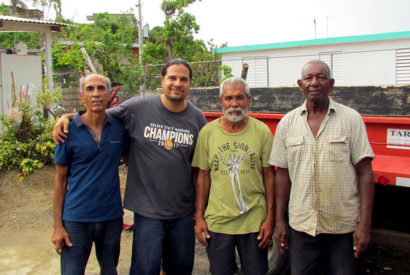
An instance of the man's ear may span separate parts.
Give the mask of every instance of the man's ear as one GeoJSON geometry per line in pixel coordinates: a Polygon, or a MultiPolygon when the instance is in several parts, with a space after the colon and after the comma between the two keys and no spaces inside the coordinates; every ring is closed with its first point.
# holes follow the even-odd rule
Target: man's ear
{"type": "Polygon", "coordinates": [[[164,85],[164,76],[161,76],[161,86],[163,89],[164,85]]]}
{"type": "Polygon", "coordinates": [[[335,81],[332,77],[330,80],[330,83],[332,89],[333,89],[335,81]]]}
{"type": "Polygon", "coordinates": [[[302,81],[299,79],[298,78],[297,82],[299,89],[299,90],[303,92],[302,85],[302,81]]]}
{"type": "Polygon", "coordinates": [[[80,92],[78,92],[78,95],[82,102],[84,102],[83,94],[80,92]]]}

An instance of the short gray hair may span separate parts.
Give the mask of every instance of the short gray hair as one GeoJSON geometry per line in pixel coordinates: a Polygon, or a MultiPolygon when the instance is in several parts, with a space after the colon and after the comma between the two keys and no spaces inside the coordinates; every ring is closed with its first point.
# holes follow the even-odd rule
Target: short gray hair
{"type": "Polygon", "coordinates": [[[251,96],[249,87],[246,81],[243,79],[239,77],[231,77],[226,79],[220,84],[220,88],[219,97],[220,99],[223,95],[224,90],[223,90],[225,86],[229,86],[231,87],[240,84],[242,84],[245,89],[245,93],[250,97],[251,96]]]}
{"type": "Polygon", "coordinates": [[[96,75],[101,77],[106,81],[107,87],[107,92],[110,93],[111,91],[111,82],[109,78],[103,75],[99,74],[91,74],[83,76],[82,76],[79,81],[79,89],[81,94],[85,93],[84,92],[83,87],[83,83],[85,79],[89,76],[96,75]]]}

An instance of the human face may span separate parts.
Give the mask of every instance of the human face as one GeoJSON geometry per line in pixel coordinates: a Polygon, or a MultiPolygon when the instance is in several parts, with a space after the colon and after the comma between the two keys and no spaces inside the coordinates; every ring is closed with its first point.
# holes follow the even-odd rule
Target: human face
{"type": "Polygon", "coordinates": [[[86,106],[87,111],[96,112],[105,112],[106,107],[109,99],[106,80],[102,77],[98,75],[90,75],[85,78],[83,82],[83,93],[80,93],[80,97],[86,106]]]}
{"type": "Polygon", "coordinates": [[[188,68],[181,64],[176,64],[168,67],[166,74],[161,79],[163,89],[165,97],[169,100],[175,102],[179,102],[184,101],[188,94],[190,89],[191,81],[189,76],[189,72],[188,68]]]}
{"type": "Polygon", "coordinates": [[[220,103],[225,117],[228,121],[235,123],[241,121],[246,115],[248,109],[250,105],[251,100],[250,96],[246,95],[245,88],[241,83],[233,86],[224,85],[223,89],[223,95],[220,99],[220,103]]]}
{"type": "Polygon", "coordinates": [[[330,73],[327,69],[325,65],[319,62],[313,62],[305,65],[302,72],[302,76],[300,80],[298,80],[298,85],[300,89],[304,94],[307,101],[316,105],[319,104],[323,104],[328,102],[328,94],[332,91],[334,83],[334,79],[330,78],[330,73]]]}

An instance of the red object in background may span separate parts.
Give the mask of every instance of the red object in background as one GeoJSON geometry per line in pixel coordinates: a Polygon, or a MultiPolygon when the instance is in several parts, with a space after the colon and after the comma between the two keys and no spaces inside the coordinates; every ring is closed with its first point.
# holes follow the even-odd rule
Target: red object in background
{"type": "Polygon", "coordinates": [[[107,108],[111,108],[117,106],[119,103],[119,97],[117,95],[118,91],[119,91],[121,86],[120,85],[116,85],[110,96],[110,99],[107,105],[107,108]]]}
{"type": "MultiPolygon", "coordinates": [[[[410,145],[406,144],[399,145],[397,144],[388,144],[387,139],[388,129],[398,129],[407,131],[410,131],[410,117],[384,117],[362,116],[365,123],[369,141],[375,154],[375,158],[372,163],[374,178],[374,182],[386,185],[397,185],[396,178],[401,178],[410,183],[410,145]],[[393,146],[398,148],[390,148],[393,146]]],[[[249,113],[249,115],[266,123],[274,135],[277,125],[284,114],[258,113],[249,113]]],[[[218,118],[223,115],[221,112],[204,112],[208,122],[218,118]]]]}
{"type": "Polygon", "coordinates": [[[381,176],[379,177],[377,182],[385,186],[387,186],[389,184],[389,180],[383,176],[381,176]]]}
{"type": "Polygon", "coordinates": [[[133,212],[132,212],[128,210],[124,209],[123,222],[123,229],[125,230],[129,230],[133,229],[134,223],[134,216],[133,212]]]}

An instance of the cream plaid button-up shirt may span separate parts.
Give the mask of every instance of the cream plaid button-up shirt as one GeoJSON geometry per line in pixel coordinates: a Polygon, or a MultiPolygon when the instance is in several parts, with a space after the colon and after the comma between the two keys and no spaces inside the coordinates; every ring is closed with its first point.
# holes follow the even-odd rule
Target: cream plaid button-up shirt
{"type": "Polygon", "coordinates": [[[291,182],[291,188],[289,202],[289,224],[294,229],[314,236],[321,233],[341,234],[354,231],[359,221],[359,203],[358,177],[354,166],[365,157],[375,158],[369,143],[364,122],[359,113],[349,107],[336,103],[329,98],[329,106],[328,111],[321,125],[316,137],[314,137],[307,122],[307,114],[306,103],[285,115],[278,125],[275,136],[269,163],[275,166],[288,169],[291,182]]]}

